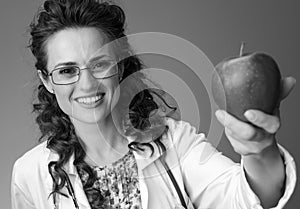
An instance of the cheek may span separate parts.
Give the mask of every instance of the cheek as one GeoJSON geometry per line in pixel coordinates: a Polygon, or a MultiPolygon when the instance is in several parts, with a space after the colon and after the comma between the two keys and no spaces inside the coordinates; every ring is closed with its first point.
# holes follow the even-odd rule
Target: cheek
{"type": "Polygon", "coordinates": [[[113,107],[115,106],[119,99],[120,92],[119,87],[119,82],[118,77],[112,79],[107,83],[106,87],[107,86],[109,90],[109,97],[112,108],[113,107]]]}
{"type": "Polygon", "coordinates": [[[71,96],[73,91],[69,88],[56,88],[54,89],[55,93],[56,99],[61,110],[68,115],[70,115],[72,112],[72,105],[70,101],[71,96]]]}

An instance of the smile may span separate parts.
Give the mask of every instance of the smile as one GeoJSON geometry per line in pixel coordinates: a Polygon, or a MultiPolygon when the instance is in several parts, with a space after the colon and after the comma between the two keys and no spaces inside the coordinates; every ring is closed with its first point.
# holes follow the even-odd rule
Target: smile
{"type": "Polygon", "coordinates": [[[90,97],[83,97],[76,99],[79,103],[88,104],[92,104],[96,103],[101,100],[104,96],[106,94],[102,93],[101,95],[90,97]]]}

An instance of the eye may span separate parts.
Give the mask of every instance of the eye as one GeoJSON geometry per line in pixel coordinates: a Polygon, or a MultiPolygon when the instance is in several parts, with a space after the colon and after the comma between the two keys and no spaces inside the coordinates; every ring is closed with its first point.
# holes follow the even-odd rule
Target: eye
{"type": "Polygon", "coordinates": [[[72,75],[77,74],[77,70],[78,71],[76,67],[72,66],[74,67],[70,66],[72,67],[65,67],[58,70],[58,74],[63,75],[72,75]]]}
{"type": "Polygon", "coordinates": [[[104,60],[100,61],[96,63],[95,64],[94,66],[93,64],[93,70],[105,70],[110,68],[113,64],[113,62],[108,60],[104,60]]]}

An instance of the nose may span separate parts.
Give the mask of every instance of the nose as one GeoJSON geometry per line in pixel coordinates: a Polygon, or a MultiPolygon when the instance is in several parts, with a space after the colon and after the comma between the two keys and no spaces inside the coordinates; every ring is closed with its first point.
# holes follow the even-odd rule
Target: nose
{"type": "Polygon", "coordinates": [[[88,69],[85,69],[81,70],[79,78],[78,83],[79,88],[83,91],[87,91],[88,92],[89,90],[93,90],[99,87],[100,81],[99,83],[99,79],[96,79],[88,69]]]}

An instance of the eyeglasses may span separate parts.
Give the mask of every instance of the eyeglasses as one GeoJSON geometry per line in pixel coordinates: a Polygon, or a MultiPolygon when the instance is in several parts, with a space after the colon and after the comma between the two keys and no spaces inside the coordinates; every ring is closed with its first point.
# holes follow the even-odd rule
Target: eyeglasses
{"type": "Polygon", "coordinates": [[[94,78],[99,79],[104,79],[112,77],[118,74],[118,69],[116,61],[108,60],[100,60],[93,64],[89,67],[80,69],[78,66],[72,65],[54,69],[51,73],[48,74],[48,76],[51,76],[52,80],[53,83],[59,85],[66,85],[76,83],[79,79],[81,70],[90,70],[94,78]]]}

